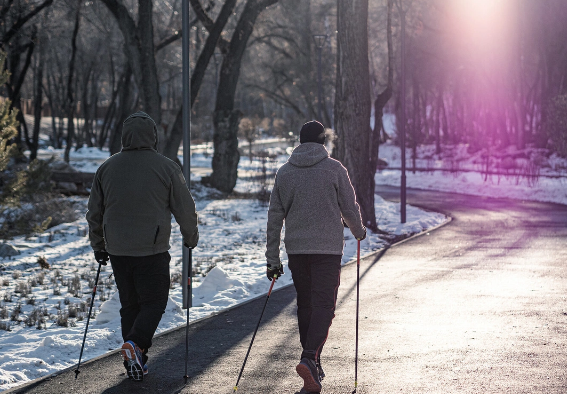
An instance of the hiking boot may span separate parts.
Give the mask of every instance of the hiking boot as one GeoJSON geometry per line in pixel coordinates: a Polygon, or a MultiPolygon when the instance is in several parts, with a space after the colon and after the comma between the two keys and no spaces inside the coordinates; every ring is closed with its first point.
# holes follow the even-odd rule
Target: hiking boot
{"type": "Polygon", "coordinates": [[[300,377],[304,380],[303,390],[309,393],[320,393],[322,386],[320,382],[319,374],[315,360],[310,359],[306,358],[302,358],[300,363],[296,367],[296,371],[300,377]]]}
{"type": "Polygon", "coordinates": [[[136,381],[142,381],[145,374],[142,359],[142,350],[132,341],[128,341],[123,344],[121,351],[124,360],[124,364],[128,377],[136,381]]]}

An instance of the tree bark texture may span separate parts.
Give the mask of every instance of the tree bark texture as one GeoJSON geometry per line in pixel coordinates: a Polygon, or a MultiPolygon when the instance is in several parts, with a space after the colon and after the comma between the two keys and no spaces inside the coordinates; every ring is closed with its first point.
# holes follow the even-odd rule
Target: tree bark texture
{"type": "Polygon", "coordinates": [[[234,108],[235,95],[240,72],[241,61],[245,51],[248,40],[252,34],[255,22],[260,13],[267,7],[277,2],[277,0],[248,0],[237,24],[230,42],[228,52],[224,57],[221,69],[215,109],[213,116],[214,132],[213,140],[214,148],[212,163],[213,171],[210,178],[210,185],[221,191],[229,193],[235,188],[237,177],[237,168],[240,156],[238,150],[238,144],[237,135],[241,112],[234,108]]]}
{"type": "Polygon", "coordinates": [[[337,72],[335,106],[335,128],[338,138],[335,154],[347,169],[356,193],[357,201],[360,205],[363,222],[370,229],[377,230],[374,203],[374,192],[375,186],[374,175],[377,167],[371,168],[369,149],[371,132],[370,125],[371,103],[369,74],[367,22],[368,12],[368,0],[337,0],[337,72]]]}

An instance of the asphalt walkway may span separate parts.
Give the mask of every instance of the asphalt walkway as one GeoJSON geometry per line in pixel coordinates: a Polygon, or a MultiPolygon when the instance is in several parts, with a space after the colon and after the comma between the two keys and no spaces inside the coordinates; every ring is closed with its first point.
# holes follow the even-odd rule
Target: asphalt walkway
{"type": "MultiPolygon", "coordinates": [[[[378,262],[373,255],[361,263],[361,307],[358,393],[567,393],[567,207],[554,204],[491,199],[435,192],[409,190],[408,203],[450,215],[455,220],[437,230],[390,248],[378,262]]],[[[52,378],[10,391],[14,393],[231,393],[264,301],[260,299],[190,326],[191,358],[188,383],[184,382],[184,328],[159,337],[150,353],[150,374],[142,383],[125,380],[120,356],[115,354],[84,364],[78,381],[70,370],[52,378]]],[[[290,287],[273,293],[238,389],[238,393],[295,393],[302,385],[294,370],[300,351],[295,318],[295,290],[290,287]]],[[[338,307],[323,356],[323,364],[327,376],[322,393],[352,393],[354,386],[354,340],[356,288],[356,268],[354,264],[343,268],[338,307]]],[[[398,193],[395,188],[379,187],[377,191],[387,199],[397,199],[398,193]]]]}

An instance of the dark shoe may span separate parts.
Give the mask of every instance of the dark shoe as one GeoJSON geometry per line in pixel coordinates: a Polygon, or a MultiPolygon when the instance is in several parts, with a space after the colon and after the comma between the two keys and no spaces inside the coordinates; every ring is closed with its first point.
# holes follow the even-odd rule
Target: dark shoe
{"type": "Polygon", "coordinates": [[[121,352],[124,359],[124,365],[126,369],[127,376],[132,379],[136,381],[142,381],[145,374],[144,371],[142,359],[142,352],[140,348],[132,341],[127,341],[122,345],[121,352]]]}
{"type": "Polygon", "coordinates": [[[307,358],[302,358],[300,363],[296,366],[296,370],[298,374],[304,381],[303,391],[304,390],[309,393],[319,393],[322,388],[319,377],[317,366],[315,361],[307,358]]]}

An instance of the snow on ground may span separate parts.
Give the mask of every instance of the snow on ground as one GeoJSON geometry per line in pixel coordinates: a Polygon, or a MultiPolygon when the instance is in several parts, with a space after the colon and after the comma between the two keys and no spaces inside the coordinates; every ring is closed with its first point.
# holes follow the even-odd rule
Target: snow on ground
{"type": "MultiPolygon", "coordinates": [[[[427,145],[418,148],[416,164],[416,168],[435,168],[454,169],[454,171],[412,172],[411,149],[406,150],[406,182],[408,188],[428,189],[498,198],[507,198],[550,202],[567,204],[567,160],[559,157],[555,154],[550,155],[546,152],[535,150],[519,153],[523,156],[529,155],[529,159],[525,158],[511,158],[518,153],[511,150],[499,152],[500,161],[491,164],[491,172],[506,172],[505,164],[509,162],[508,175],[487,175],[483,174],[484,163],[481,152],[469,155],[467,144],[450,147],[450,158],[435,155],[435,146],[427,145]],[[534,176],[521,176],[520,173],[529,173],[534,176]],[[532,166],[535,161],[538,166],[532,166]]],[[[401,149],[391,143],[380,146],[379,157],[387,162],[389,167],[401,168],[401,149]]],[[[375,179],[377,184],[382,185],[400,186],[400,170],[385,169],[377,172],[375,179]]]]}
{"type": "MultiPolygon", "coordinates": [[[[86,199],[76,199],[80,220],[55,226],[39,236],[18,237],[8,242],[22,252],[18,256],[1,260],[0,289],[0,327],[10,331],[0,330],[0,391],[77,364],[85,326],[87,313],[97,268],[88,241],[88,227],[84,215],[86,211],[86,199]],[[52,268],[43,270],[37,262],[43,256],[52,268]]],[[[215,193],[195,181],[192,186],[200,221],[200,243],[193,253],[193,269],[194,275],[193,306],[190,311],[191,320],[205,317],[229,307],[266,293],[270,283],[265,277],[265,233],[268,203],[253,199],[215,199],[210,196],[215,193]]],[[[83,361],[119,348],[122,343],[120,328],[119,304],[110,265],[102,267],[94,308],[96,315],[91,319],[83,357],[83,361]]],[[[444,215],[407,207],[407,224],[399,225],[399,205],[387,202],[377,196],[376,207],[380,229],[396,235],[411,234],[431,228],[447,220],[444,215]]],[[[172,256],[171,268],[172,282],[169,302],[157,333],[185,324],[185,311],[181,310],[182,294],[180,285],[182,240],[177,224],[172,220],[173,226],[170,252],[172,256]]],[[[270,186],[274,172],[286,159],[285,155],[270,159],[256,159],[250,162],[246,156],[240,159],[239,174],[245,179],[238,179],[236,190],[242,193],[253,193],[270,186]],[[257,176],[246,181],[245,176],[257,176]]],[[[109,154],[95,149],[84,148],[71,154],[72,164],[86,172],[92,172],[109,154]]],[[[361,243],[362,255],[367,254],[384,246],[386,242],[376,234],[371,234],[361,243]]],[[[356,241],[345,228],[345,249],[343,263],[356,258],[356,241]]],[[[192,156],[192,166],[210,167],[210,155],[205,150],[192,156]]],[[[286,267],[284,276],[276,282],[275,289],[290,284],[291,276],[286,267]]],[[[282,242],[281,255],[285,265],[286,257],[282,242]]],[[[199,180],[199,174],[191,177],[199,180]]],[[[274,153],[283,152],[275,148],[274,153]]]]}

